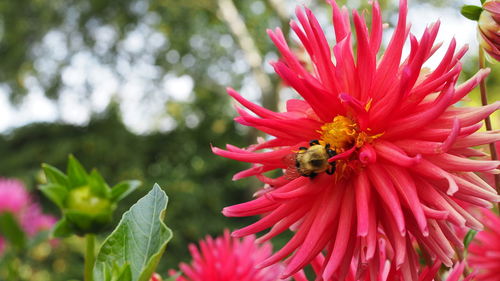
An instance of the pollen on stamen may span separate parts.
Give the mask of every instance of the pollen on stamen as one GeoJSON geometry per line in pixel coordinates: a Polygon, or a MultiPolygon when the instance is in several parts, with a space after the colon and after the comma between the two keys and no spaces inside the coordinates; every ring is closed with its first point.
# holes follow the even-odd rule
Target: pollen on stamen
{"type": "Polygon", "coordinates": [[[359,131],[357,123],[351,119],[341,115],[335,117],[331,123],[327,123],[322,126],[320,131],[321,135],[321,141],[325,144],[329,144],[338,154],[352,147],[356,140],[359,131]]]}
{"type": "MultiPolygon", "coordinates": [[[[336,151],[338,155],[345,153],[350,150],[354,152],[362,147],[367,143],[370,143],[384,134],[382,133],[373,135],[361,130],[356,122],[345,116],[339,115],[334,118],[332,122],[324,124],[318,132],[321,134],[320,143],[323,145],[329,144],[331,148],[336,151]]],[[[369,133],[371,128],[366,128],[369,133]]],[[[350,156],[346,157],[350,159],[350,156]]]]}

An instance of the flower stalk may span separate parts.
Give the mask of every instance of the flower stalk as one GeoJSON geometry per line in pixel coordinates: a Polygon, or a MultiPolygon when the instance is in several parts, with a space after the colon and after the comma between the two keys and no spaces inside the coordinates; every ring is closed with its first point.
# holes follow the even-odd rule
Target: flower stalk
{"type": "Polygon", "coordinates": [[[93,269],[95,261],[95,235],[93,234],[87,234],[85,235],[86,247],[84,259],[85,264],[84,265],[84,281],[93,281],[93,269]]]}
{"type": "MultiPolygon", "coordinates": [[[[486,82],[484,78],[480,83],[480,87],[481,101],[483,106],[486,106],[488,103],[486,82]]],[[[483,48],[479,45],[479,68],[484,70],[485,66],[485,54],[483,48]]],[[[489,145],[491,157],[492,160],[498,160],[496,148],[494,143],[490,143],[489,145]]],[[[494,181],[496,190],[500,195],[500,177],[499,173],[494,175],[494,181]]],[[[489,115],[484,119],[487,132],[488,131],[492,131],[492,126],[491,121],[489,115]]],[[[500,204],[499,202],[498,207],[500,211],[500,204]]]]}

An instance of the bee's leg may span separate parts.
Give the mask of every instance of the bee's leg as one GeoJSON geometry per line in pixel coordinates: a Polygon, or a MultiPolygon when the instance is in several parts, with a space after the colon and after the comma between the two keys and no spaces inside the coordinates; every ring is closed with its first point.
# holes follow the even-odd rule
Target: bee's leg
{"type": "Polygon", "coordinates": [[[309,176],[312,180],[317,174],[315,172],[312,172],[312,174],[311,172],[309,176]]]}
{"type": "Polygon", "coordinates": [[[317,145],[319,145],[320,144],[318,140],[311,140],[309,143],[310,146],[317,145]]]}
{"type": "Polygon", "coordinates": [[[305,147],[299,147],[299,151],[307,151],[307,148],[305,147]]]}
{"type": "Polygon", "coordinates": [[[325,148],[327,151],[330,150],[330,145],[328,142],[325,146],[325,148]]]}
{"type": "Polygon", "coordinates": [[[337,154],[335,151],[329,148],[326,149],[326,150],[330,158],[331,157],[336,156],[337,154]]]}
{"type": "Polygon", "coordinates": [[[335,173],[336,169],[336,162],[334,161],[330,163],[329,162],[330,166],[327,170],[327,172],[326,170],[327,174],[331,175],[335,173]]]}
{"type": "Polygon", "coordinates": [[[331,175],[335,173],[335,165],[331,165],[329,168],[329,169],[326,170],[326,173],[329,175],[331,175]]]}

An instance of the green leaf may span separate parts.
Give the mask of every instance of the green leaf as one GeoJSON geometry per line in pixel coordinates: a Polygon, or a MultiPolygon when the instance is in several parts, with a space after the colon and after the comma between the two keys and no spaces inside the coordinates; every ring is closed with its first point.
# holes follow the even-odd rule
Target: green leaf
{"type": "Polygon", "coordinates": [[[487,0],[481,0],[481,4],[484,4],[486,1],[487,0]]]}
{"type": "Polygon", "coordinates": [[[41,184],[39,188],[41,192],[53,202],[60,208],[62,209],[64,205],[64,203],[68,194],[68,189],[67,191],[66,187],[56,183],[47,183],[49,184],[42,185],[41,184]]]}
{"type": "Polygon", "coordinates": [[[87,184],[87,177],[88,177],[87,173],[83,167],[80,163],[73,155],[69,155],[68,165],[67,169],[67,173],[69,181],[72,187],[78,187],[87,184]]]}
{"type": "Polygon", "coordinates": [[[473,5],[463,5],[461,9],[461,14],[467,18],[474,21],[478,21],[480,15],[483,10],[482,7],[477,6],[473,5]]]}
{"type": "Polygon", "coordinates": [[[60,185],[64,187],[68,186],[68,178],[63,172],[56,168],[48,164],[44,163],[42,165],[42,169],[44,170],[48,183],[51,183],[60,185]]]}
{"type": "Polygon", "coordinates": [[[19,250],[24,248],[26,244],[26,236],[23,230],[15,218],[14,215],[8,212],[3,212],[5,213],[0,214],[0,232],[1,236],[5,237],[15,248],[19,250]]]}
{"type": "Polygon", "coordinates": [[[115,202],[117,202],[121,200],[127,196],[141,185],[141,182],[137,180],[129,180],[127,181],[123,181],[119,183],[112,187],[111,192],[111,200],[115,202]]]}
{"type": "Polygon", "coordinates": [[[63,218],[57,222],[53,228],[51,234],[52,237],[61,238],[69,237],[69,236],[73,234],[73,231],[71,227],[67,221],[66,218],[63,218]]]}
{"type": "Polygon", "coordinates": [[[102,276],[102,281],[131,281],[132,279],[131,271],[130,266],[128,263],[120,267],[115,262],[112,267],[108,267],[104,269],[102,276]]]}
{"type": "Polygon", "coordinates": [[[121,267],[127,264],[131,265],[130,266],[132,278],[131,281],[148,281],[155,269],[160,259],[166,248],[168,242],[172,236],[171,230],[167,228],[163,221],[167,206],[168,198],[162,189],[156,183],[152,190],[135,204],[123,215],[121,220],[113,232],[105,240],[97,256],[94,271],[94,280],[105,280],[105,273],[112,271],[113,267],[117,265],[121,267]]]}
{"type": "Polygon", "coordinates": [[[121,267],[117,266],[114,266],[112,276],[113,277],[109,280],[112,281],[131,281],[132,279],[132,275],[130,265],[128,263],[121,267]]]}
{"type": "Polygon", "coordinates": [[[90,175],[87,179],[88,179],[88,183],[90,187],[92,195],[93,194],[99,196],[103,198],[109,198],[110,194],[110,189],[109,187],[99,172],[95,169],[93,169],[90,175]]]}
{"type": "Polygon", "coordinates": [[[478,232],[476,230],[472,230],[472,229],[468,231],[464,238],[464,245],[466,249],[467,249],[470,244],[474,238],[475,236],[478,232]]]}

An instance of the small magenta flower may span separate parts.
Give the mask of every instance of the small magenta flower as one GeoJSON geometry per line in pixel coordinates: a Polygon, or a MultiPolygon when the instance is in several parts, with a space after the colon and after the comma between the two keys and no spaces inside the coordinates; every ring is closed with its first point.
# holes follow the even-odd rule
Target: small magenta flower
{"type": "Polygon", "coordinates": [[[32,203],[27,209],[21,218],[21,225],[25,231],[29,236],[33,236],[37,233],[44,230],[48,230],[52,228],[58,220],[54,216],[43,214],[40,206],[36,203],[32,203]]]}
{"type": "Polygon", "coordinates": [[[162,280],[161,276],[157,273],[155,273],[151,276],[150,281],[162,281],[162,280]]]}
{"type": "MultiPolygon", "coordinates": [[[[41,231],[50,229],[56,223],[56,218],[50,215],[47,215],[43,213],[38,202],[34,201],[29,192],[21,181],[14,179],[0,179],[0,214],[6,212],[12,215],[12,216],[21,229],[28,237],[32,237],[41,231]]],[[[4,238],[0,237],[0,254],[2,254],[6,246],[6,242],[4,238]]]]}
{"type": "Polygon", "coordinates": [[[477,108],[454,106],[489,74],[489,69],[483,69],[463,84],[456,85],[461,69],[460,60],[468,48],[457,48],[455,40],[451,41],[439,65],[433,71],[423,66],[439,47],[435,40],[440,26],[439,22],[430,24],[419,39],[411,33],[407,20],[407,1],[400,0],[399,21],[384,54],[378,54],[382,40],[383,27],[379,5],[375,0],[372,5],[372,25],[369,30],[363,15],[354,10],[352,15],[356,35],[351,32],[349,12],[331,1],[336,44],[331,46],[313,13],[307,8],[295,10],[299,22],[292,21],[291,26],[312,61],[312,71],[308,71],[292,51],[280,29],[268,32],[283,57],[273,65],[277,74],[303,98],[286,100],[286,111],[277,113],[251,103],[232,89],[228,89],[229,94],[251,112],[237,107],[239,115],[235,120],[244,125],[254,127],[270,135],[269,139],[244,149],[227,144],[226,150],[213,147],[214,154],[236,160],[252,163],[252,167],[235,175],[234,180],[255,176],[266,185],[252,201],[224,208],[223,214],[230,217],[263,216],[258,222],[231,233],[236,237],[242,237],[269,229],[258,241],[264,242],[289,229],[295,232],[293,237],[277,252],[258,265],[262,268],[287,258],[287,267],[282,277],[289,277],[311,262],[321,251],[326,253],[320,272],[323,279],[344,279],[351,266],[376,268],[380,262],[379,251],[389,251],[388,259],[407,280],[412,280],[416,271],[414,241],[435,259],[450,267],[454,263],[455,249],[464,249],[451,225],[482,230],[482,224],[464,208],[467,204],[489,207],[500,199],[494,189],[475,173],[498,173],[499,161],[479,160],[471,158],[484,155],[473,147],[500,140],[499,132],[479,133],[484,118],[500,108],[500,102],[477,108]],[[403,47],[408,39],[411,47],[410,53],[403,57],[403,47]],[[284,171],[279,176],[271,177],[269,171],[284,171]],[[384,246],[378,243],[380,237],[384,237],[384,246]],[[353,48],[354,35],[358,46],[353,48]]]}
{"type": "Polygon", "coordinates": [[[496,0],[487,0],[483,5],[483,10],[479,16],[478,25],[479,32],[478,37],[481,47],[493,58],[498,61],[500,61],[500,1],[496,0]]]}
{"type": "Polygon", "coordinates": [[[0,178],[0,212],[4,212],[8,211],[14,214],[21,212],[25,207],[29,205],[30,199],[29,193],[24,186],[22,182],[14,179],[4,179],[0,178]]]}
{"type": "Polygon", "coordinates": [[[484,217],[483,221],[486,227],[484,231],[479,232],[469,246],[469,255],[467,259],[471,267],[475,269],[478,272],[477,281],[492,281],[499,280],[500,276],[500,217],[491,211],[486,209],[482,209],[482,213],[484,217]]]}
{"type": "MultiPolygon", "coordinates": [[[[225,231],[223,236],[214,239],[208,235],[206,239],[199,242],[199,248],[194,245],[189,245],[189,250],[193,259],[190,265],[183,263],[179,264],[182,275],[176,278],[176,281],[277,281],[281,273],[282,265],[278,264],[262,269],[256,269],[255,266],[270,256],[272,252],[272,246],[269,242],[259,246],[255,244],[255,237],[249,236],[242,239],[231,238],[228,231],[225,231]]],[[[174,270],[169,273],[173,276],[177,274],[174,270]]]]}

